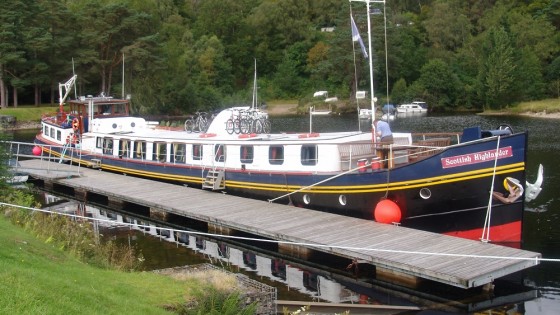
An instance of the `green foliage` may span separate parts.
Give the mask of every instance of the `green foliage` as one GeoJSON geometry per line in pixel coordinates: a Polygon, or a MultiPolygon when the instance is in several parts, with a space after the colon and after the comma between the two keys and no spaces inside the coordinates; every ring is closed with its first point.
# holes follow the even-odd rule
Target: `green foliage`
{"type": "MultiPolygon", "coordinates": [[[[12,223],[23,227],[41,239],[57,248],[68,252],[83,261],[99,267],[108,268],[125,271],[137,270],[140,266],[142,259],[135,252],[133,248],[118,246],[111,241],[100,242],[99,235],[94,232],[92,225],[87,221],[74,221],[62,215],[54,215],[37,212],[17,207],[3,207],[1,211],[12,223]]],[[[34,200],[32,195],[20,189],[11,189],[4,193],[3,199],[6,203],[34,208],[39,206],[34,200]]]]}
{"type": "Polygon", "coordinates": [[[237,292],[230,293],[210,288],[205,288],[197,298],[189,303],[188,304],[179,306],[178,313],[186,315],[247,315],[255,314],[256,312],[257,304],[255,303],[248,305],[244,305],[242,296],[237,292]]]}
{"type": "Polygon", "coordinates": [[[412,94],[414,98],[420,98],[435,107],[451,107],[455,105],[453,102],[460,84],[457,78],[451,69],[443,60],[437,59],[432,59],[427,64],[422,67],[420,77],[417,82],[423,89],[422,94],[412,94]]]}
{"type": "MultiPolygon", "coordinates": [[[[251,91],[254,59],[258,65],[260,94],[268,98],[285,97],[298,98],[317,90],[326,90],[339,97],[353,95],[356,90],[369,90],[369,68],[359,49],[352,51],[349,12],[354,16],[363,39],[367,40],[366,19],[363,3],[328,0],[243,0],[171,1],[110,0],[98,1],[23,0],[5,3],[0,14],[0,81],[3,107],[7,100],[15,103],[17,93],[29,103],[40,104],[39,96],[51,92],[50,101],[56,101],[56,85],[71,76],[73,59],[78,78],[78,94],[131,94],[135,113],[159,113],[182,114],[221,107],[251,91]],[[125,57],[124,83],[121,76],[123,53],[125,57]]],[[[544,81],[552,62],[560,54],[560,9],[555,1],[485,1],[435,0],[422,2],[394,1],[387,8],[387,44],[385,40],[384,15],[371,14],[374,88],[381,98],[387,87],[401,93],[389,98],[399,101],[417,97],[430,98],[432,103],[451,109],[456,106],[479,107],[484,105],[498,108],[523,100],[544,98],[560,94],[557,81],[544,81]],[[445,88],[427,81],[436,73],[449,76],[445,88]],[[440,73],[430,63],[438,58],[448,66],[440,73]],[[408,91],[393,88],[401,78],[408,84],[408,91]],[[427,64],[430,74],[422,70],[427,64]],[[385,57],[385,44],[389,53],[385,57]]]]}
{"type": "Polygon", "coordinates": [[[493,109],[500,109],[513,100],[511,96],[514,91],[514,85],[516,65],[514,57],[514,50],[509,37],[506,31],[502,26],[497,28],[492,28],[489,33],[485,48],[485,61],[481,66],[482,68],[479,74],[482,84],[482,90],[485,94],[486,98],[486,105],[493,109]]]}

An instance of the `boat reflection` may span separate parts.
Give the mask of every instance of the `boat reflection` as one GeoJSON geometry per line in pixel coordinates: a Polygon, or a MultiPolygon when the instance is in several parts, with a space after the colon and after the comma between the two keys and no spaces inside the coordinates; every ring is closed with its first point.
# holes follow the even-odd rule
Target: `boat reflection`
{"type": "Polygon", "coordinates": [[[70,214],[75,214],[94,219],[94,226],[106,236],[112,233],[117,236],[128,237],[128,243],[140,238],[130,237],[130,231],[152,236],[157,242],[166,241],[189,250],[195,255],[201,255],[212,264],[228,268],[234,268],[258,281],[265,281],[279,289],[278,300],[293,299],[293,296],[287,297],[283,296],[282,290],[292,293],[295,289],[305,300],[338,303],[395,305],[402,306],[416,306],[422,309],[435,309],[446,312],[469,312],[496,309],[522,309],[525,301],[537,298],[536,290],[523,285],[523,279],[507,280],[496,280],[496,289],[492,293],[461,289],[434,287],[405,288],[397,285],[368,278],[358,278],[350,272],[336,272],[320,269],[315,266],[308,266],[285,257],[275,257],[269,253],[261,253],[244,247],[240,244],[213,239],[194,231],[183,231],[149,221],[145,218],[138,218],[105,209],[94,207],[75,201],[68,201],[45,193],[46,208],[70,214]]]}

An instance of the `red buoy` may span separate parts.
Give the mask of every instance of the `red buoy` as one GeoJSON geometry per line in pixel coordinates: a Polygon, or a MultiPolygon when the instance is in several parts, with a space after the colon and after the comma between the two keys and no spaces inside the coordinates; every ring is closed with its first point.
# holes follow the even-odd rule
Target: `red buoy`
{"type": "Polygon", "coordinates": [[[32,150],[33,155],[38,156],[40,156],[42,153],[42,149],[38,146],[34,146],[32,150]]]}
{"type": "Polygon", "coordinates": [[[400,209],[398,205],[394,202],[388,199],[384,199],[377,203],[374,211],[374,215],[375,221],[382,223],[387,223],[389,224],[395,222],[400,222],[402,214],[400,209]]]}

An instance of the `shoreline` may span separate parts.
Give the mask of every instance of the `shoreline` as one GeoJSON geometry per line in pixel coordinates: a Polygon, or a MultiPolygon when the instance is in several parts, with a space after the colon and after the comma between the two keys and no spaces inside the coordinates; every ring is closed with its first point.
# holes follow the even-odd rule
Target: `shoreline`
{"type": "MultiPolygon", "coordinates": [[[[522,116],[534,118],[553,119],[560,119],[560,112],[548,113],[545,111],[540,112],[525,112],[521,113],[501,112],[485,112],[479,113],[476,115],[495,116],[505,116],[509,115],[514,116],[522,116]]],[[[296,115],[297,104],[280,104],[278,105],[272,105],[267,111],[270,116],[296,115]]],[[[8,130],[13,131],[13,130],[36,129],[38,130],[41,126],[41,122],[31,121],[24,121],[20,122],[16,122],[14,125],[6,127],[0,127],[0,130],[8,130]]]]}

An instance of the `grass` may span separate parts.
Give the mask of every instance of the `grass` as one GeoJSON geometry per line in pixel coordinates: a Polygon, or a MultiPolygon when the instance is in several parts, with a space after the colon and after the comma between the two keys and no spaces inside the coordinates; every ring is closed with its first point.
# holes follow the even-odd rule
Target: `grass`
{"type": "MultiPolygon", "coordinates": [[[[76,258],[83,257],[72,243],[84,243],[99,247],[104,246],[92,244],[82,230],[88,230],[89,225],[76,222],[65,222],[55,218],[52,226],[42,217],[51,217],[38,213],[28,214],[27,210],[10,207],[0,207],[0,282],[0,314],[59,314],[63,313],[78,314],[137,314],[204,313],[254,314],[255,305],[245,308],[241,306],[238,293],[225,283],[221,284],[210,280],[224,278],[215,275],[201,276],[197,278],[181,279],[148,272],[124,272],[108,267],[109,263],[102,264],[102,268],[96,267],[76,258]],[[51,227],[58,227],[62,232],[55,236],[46,237],[54,233],[51,227]],[[60,241],[60,234],[66,235],[66,241],[60,241]]],[[[17,191],[10,194],[0,193],[4,202],[32,205],[32,197],[17,191]]],[[[87,259],[97,263],[105,255],[97,253],[97,259],[87,259]]]]}
{"type": "Polygon", "coordinates": [[[184,302],[192,284],[150,273],[127,273],[93,267],[76,260],[67,253],[47,243],[43,242],[7,221],[4,216],[0,216],[0,293],[0,314],[58,314],[62,313],[113,314],[133,313],[140,314],[169,314],[162,306],[178,304],[184,302]]]}
{"type": "Polygon", "coordinates": [[[515,113],[519,113],[517,114],[528,112],[538,113],[546,111],[548,113],[555,113],[560,112],[560,98],[550,99],[535,101],[521,103],[510,110],[515,113]]]}
{"type": "Polygon", "coordinates": [[[39,121],[43,114],[50,113],[54,113],[58,110],[58,106],[41,106],[39,107],[27,105],[28,106],[18,106],[18,108],[8,107],[9,108],[4,108],[0,110],[0,115],[7,115],[16,117],[18,122],[21,121],[39,121]]]}

